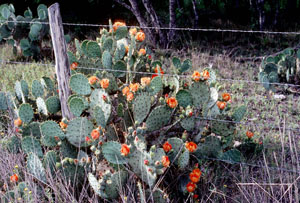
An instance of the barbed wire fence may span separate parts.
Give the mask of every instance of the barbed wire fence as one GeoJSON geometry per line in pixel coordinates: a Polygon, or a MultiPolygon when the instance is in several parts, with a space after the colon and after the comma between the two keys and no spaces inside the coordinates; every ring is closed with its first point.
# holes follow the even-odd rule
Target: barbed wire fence
{"type": "MultiPolygon", "coordinates": [[[[281,35],[288,35],[295,36],[300,35],[300,32],[281,32],[269,31],[247,30],[226,29],[204,28],[185,28],[151,27],[130,26],[126,26],[130,28],[138,27],[142,29],[150,29],[157,30],[155,29],[168,30],[186,31],[188,32],[192,31],[203,32],[224,32],[239,33],[258,34],[281,35]]],[[[231,123],[239,125],[251,127],[255,126],[259,126],[271,129],[291,131],[292,132],[300,135],[300,128],[294,128],[278,123],[268,120],[260,121],[256,122],[249,120],[245,122],[237,122],[229,120],[225,120],[217,119],[206,117],[196,117],[197,119],[209,121],[213,121],[225,123],[231,123]]],[[[278,171],[300,174],[300,169],[296,170],[289,169],[287,168],[277,167],[260,164],[242,162],[238,162],[208,157],[203,157],[204,159],[212,161],[216,161],[244,166],[263,168],[278,171]]],[[[242,83],[258,85],[262,85],[266,83],[271,85],[275,85],[289,87],[300,87],[300,85],[291,84],[287,83],[270,83],[252,80],[223,78],[220,78],[216,81],[223,81],[233,83],[242,83]]],[[[100,71],[129,73],[145,75],[151,76],[157,73],[155,73],[136,71],[119,70],[109,69],[90,67],[76,67],[80,69],[100,71]]],[[[7,60],[0,58],[0,69],[7,64],[24,65],[46,66],[55,67],[55,64],[51,63],[40,63],[24,62],[7,60]]],[[[63,25],[68,26],[81,26],[88,27],[109,28],[111,25],[101,24],[94,24],[72,23],[62,23],[63,25]]],[[[13,23],[30,24],[44,24],[49,25],[49,22],[39,22],[17,21],[12,21],[7,20],[3,21],[0,21],[0,23],[7,22],[13,23]]],[[[163,76],[168,77],[191,78],[191,75],[177,75],[165,73],[163,76]]],[[[263,59],[263,57],[252,57],[255,58],[263,59]]],[[[208,57],[214,57],[213,55],[208,57]]],[[[297,98],[296,101],[300,101],[297,98]]]]}

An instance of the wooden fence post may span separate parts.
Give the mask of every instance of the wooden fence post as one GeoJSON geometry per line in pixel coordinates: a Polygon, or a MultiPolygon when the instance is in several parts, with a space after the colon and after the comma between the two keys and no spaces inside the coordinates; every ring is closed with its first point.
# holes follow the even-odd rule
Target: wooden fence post
{"type": "Polygon", "coordinates": [[[64,33],[60,11],[59,4],[55,3],[48,8],[49,20],[51,36],[55,57],[55,65],[58,84],[59,96],[60,101],[61,105],[62,116],[68,119],[72,119],[74,116],[70,111],[68,107],[68,98],[71,94],[71,91],[69,87],[69,80],[71,75],[70,70],[70,66],[67,53],[67,48],[64,36],[64,33]]]}

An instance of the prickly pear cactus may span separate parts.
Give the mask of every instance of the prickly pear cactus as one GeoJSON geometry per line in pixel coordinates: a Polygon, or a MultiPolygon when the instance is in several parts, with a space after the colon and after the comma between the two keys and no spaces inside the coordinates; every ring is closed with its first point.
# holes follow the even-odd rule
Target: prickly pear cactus
{"type": "Polygon", "coordinates": [[[29,172],[36,178],[40,181],[44,182],[45,183],[47,182],[46,177],[45,169],[44,168],[42,164],[42,163],[37,155],[33,153],[29,153],[27,159],[27,168],[28,172],[29,172]]]}

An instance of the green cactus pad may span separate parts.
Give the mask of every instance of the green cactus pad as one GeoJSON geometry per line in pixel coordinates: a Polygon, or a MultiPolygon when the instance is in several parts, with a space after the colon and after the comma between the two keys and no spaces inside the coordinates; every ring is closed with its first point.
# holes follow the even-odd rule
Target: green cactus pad
{"type": "Polygon", "coordinates": [[[243,118],[247,111],[247,107],[243,105],[243,106],[238,107],[234,112],[232,116],[232,119],[236,122],[240,122],[243,118]]]}
{"type": "Polygon", "coordinates": [[[200,159],[211,158],[219,158],[222,153],[222,148],[220,139],[215,136],[209,136],[205,138],[205,142],[203,143],[198,144],[197,150],[196,150],[194,154],[200,159]]]}
{"type": "Polygon", "coordinates": [[[67,53],[69,61],[70,65],[71,64],[78,61],[75,55],[70,51],[67,52],[67,53]]]}
{"type": "Polygon", "coordinates": [[[56,141],[54,137],[44,136],[42,136],[40,140],[42,145],[46,147],[53,147],[57,146],[58,142],[59,141],[56,141]]]}
{"type": "Polygon", "coordinates": [[[65,139],[66,140],[63,140],[60,146],[60,152],[61,156],[65,158],[67,157],[72,158],[76,158],[78,153],[76,147],[72,145],[65,139]]]}
{"type": "Polygon", "coordinates": [[[235,128],[235,124],[232,122],[231,122],[230,118],[225,117],[227,116],[220,115],[216,117],[216,120],[212,121],[211,122],[211,131],[217,135],[222,136],[229,136],[234,134],[235,128]],[[221,121],[218,121],[219,120],[221,121]]]}
{"type": "Polygon", "coordinates": [[[116,62],[113,66],[113,70],[116,70],[113,73],[115,77],[124,77],[126,73],[125,71],[127,70],[127,66],[124,61],[119,60],[119,61],[116,62]],[[116,71],[120,70],[120,72],[118,72],[116,71]]]}
{"type": "Polygon", "coordinates": [[[118,142],[112,141],[111,141],[104,143],[102,146],[102,152],[105,158],[109,163],[116,164],[124,164],[128,162],[127,158],[122,155],[121,154],[120,149],[121,151],[121,144],[118,142]]]}
{"type": "Polygon", "coordinates": [[[24,137],[27,136],[32,136],[36,138],[40,138],[41,136],[40,123],[38,122],[31,122],[30,124],[24,127],[23,128],[22,136],[24,137]]]}
{"type": "Polygon", "coordinates": [[[58,97],[56,96],[51,96],[53,97],[49,97],[46,101],[46,106],[49,113],[54,114],[60,111],[61,109],[60,101],[58,97]]]}
{"type": "Polygon", "coordinates": [[[3,145],[4,149],[8,150],[9,152],[15,154],[20,152],[21,146],[21,142],[20,138],[15,135],[14,135],[10,137],[6,140],[3,140],[3,145]]]}
{"type": "Polygon", "coordinates": [[[45,115],[48,115],[48,112],[46,104],[44,100],[45,99],[40,98],[39,96],[36,100],[37,108],[38,112],[45,115]]]}
{"type": "Polygon", "coordinates": [[[115,50],[114,55],[114,61],[117,61],[123,59],[123,57],[124,57],[126,53],[126,49],[124,44],[122,44],[115,50]]]}
{"type": "Polygon", "coordinates": [[[100,47],[97,42],[93,41],[89,41],[87,44],[86,48],[87,52],[87,56],[93,58],[101,58],[101,51],[100,47]]]}
{"type": "Polygon", "coordinates": [[[136,122],[139,124],[143,122],[143,121],[147,116],[150,110],[151,106],[151,96],[147,93],[142,93],[138,95],[137,95],[133,103],[133,114],[135,122],[136,122]]]}
{"type": "Polygon", "coordinates": [[[85,167],[71,163],[68,161],[66,161],[66,157],[62,162],[62,169],[61,167],[62,174],[66,180],[71,182],[71,184],[75,185],[79,185],[83,184],[85,177],[85,167]]]}
{"type": "Polygon", "coordinates": [[[103,68],[108,69],[112,69],[112,57],[109,51],[108,52],[107,50],[103,52],[102,57],[102,62],[103,68]]]}
{"type": "Polygon", "coordinates": [[[43,162],[43,167],[48,170],[49,170],[52,176],[55,176],[55,171],[56,163],[60,161],[59,157],[55,151],[51,150],[47,152],[44,157],[43,162]]]}
{"type": "Polygon", "coordinates": [[[87,44],[89,41],[90,40],[84,40],[81,44],[81,49],[83,53],[87,56],[88,55],[87,52],[87,48],[86,50],[87,44]]]}
{"type": "Polygon", "coordinates": [[[91,132],[92,131],[94,126],[93,125],[87,118],[83,117],[78,117],[80,118],[76,118],[70,121],[66,130],[67,132],[66,136],[69,142],[73,145],[77,147],[83,147],[88,146],[88,145],[85,140],[85,139],[88,135],[89,137],[91,132]]]}
{"type": "Polygon", "coordinates": [[[192,97],[189,91],[185,90],[179,90],[176,95],[176,98],[178,102],[178,105],[183,107],[186,108],[188,106],[192,106],[192,101],[193,103],[192,97]]]}
{"type": "Polygon", "coordinates": [[[42,158],[43,156],[43,152],[39,141],[35,138],[31,136],[27,136],[23,138],[21,142],[22,150],[27,154],[31,153],[31,152],[35,154],[39,157],[42,158]]]}
{"type": "Polygon", "coordinates": [[[195,118],[193,117],[187,117],[180,121],[180,125],[186,130],[188,131],[192,131],[194,129],[195,125],[195,118]]]}
{"type": "Polygon", "coordinates": [[[190,157],[190,154],[188,150],[184,150],[182,154],[181,153],[178,159],[178,165],[180,169],[184,169],[188,166],[190,157]]]}
{"type": "Polygon", "coordinates": [[[179,70],[181,67],[181,62],[179,58],[177,57],[173,57],[172,60],[172,62],[175,68],[179,70]]]}
{"type": "Polygon", "coordinates": [[[233,164],[239,164],[241,161],[242,156],[240,151],[236,149],[231,149],[231,150],[224,152],[220,158],[222,161],[233,164]]]}
{"type": "Polygon", "coordinates": [[[65,134],[64,133],[56,122],[52,121],[46,121],[41,124],[41,131],[43,136],[46,137],[50,137],[54,138],[56,136],[61,139],[61,140],[65,138],[65,134]]]}
{"type": "Polygon", "coordinates": [[[45,172],[45,170],[39,158],[36,154],[32,153],[29,153],[27,159],[27,171],[33,175],[36,179],[45,183],[47,182],[45,172]]]}
{"type": "Polygon", "coordinates": [[[163,85],[161,77],[157,76],[158,77],[154,77],[151,81],[150,86],[152,96],[153,95],[155,95],[161,91],[162,91],[163,85]]]}
{"type": "Polygon", "coordinates": [[[102,49],[104,51],[102,52],[106,51],[110,52],[112,50],[113,44],[113,39],[111,37],[107,37],[109,38],[106,38],[104,42],[103,43],[102,49]]]}
{"type": "Polygon", "coordinates": [[[7,96],[6,92],[0,92],[0,110],[7,110],[9,106],[8,104],[9,104],[8,98],[9,99],[7,96]]]}
{"type": "Polygon", "coordinates": [[[169,159],[170,157],[170,161],[174,161],[178,153],[180,153],[184,147],[183,144],[184,144],[182,140],[180,138],[172,137],[174,138],[170,138],[167,140],[172,147],[172,151],[168,153],[169,159]]]}
{"type": "Polygon", "coordinates": [[[209,87],[206,83],[202,82],[194,82],[190,87],[190,91],[193,101],[194,106],[197,108],[202,108],[205,103],[207,103],[210,97],[210,91],[209,87]]]}
{"type": "Polygon", "coordinates": [[[100,127],[104,128],[106,127],[106,122],[108,121],[106,121],[104,113],[101,107],[99,106],[95,106],[92,111],[92,115],[94,119],[95,118],[96,121],[98,126],[102,126],[100,127]]]}
{"type": "Polygon", "coordinates": [[[191,69],[192,67],[192,61],[189,59],[185,59],[187,60],[184,60],[180,69],[179,68],[180,73],[186,72],[187,71],[191,69]]]}
{"type": "Polygon", "coordinates": [[[70,79],[70,86],[73,92],[74,92],[79,95],[89,95],[91,92],[91,88],[88,80],[85,75],[79,73],[79,74],[72,75],[70,79]]]}
{"type": "Polygon", "coordinates": [[[106,184],[104,188],[104,193],[108,195],[106,196],[110,199],[114,199],[119,197],[119,193],[121,189],[125,184],[127,179],[128,173],[127,171],[122,171],[124,170],[117,172],[113,173],[111,177],[110,176],[110,181],[106,181],[106,184]]]}
{"type": "Polygon", "coordinates": [[[82,98],[78,97],[75,97],[71,99],[68,103],[70,110],[73,114],[74,115],[78,117],[81,115],[85,108],[84,102],[82,98]]]}
{"type": "Polygon", "coordinates": [[[41,82],[42,86],[43,84],[44,89],[46,89],[50,92],[54,91],[54,84],[52,80],[48,77],[42,77],[41,82]]]}
{"type": "Polygon", "coordinates": [[[127,27],[125,26],[122,26],[118,27],[118,28],[115,33],[115,36],[116,40],[119,40],[124,38],[127,37],[128,31],[127,27]]]}
{"type": "Polygon", "coordinates": [[[44,90],[42,85],[38,80],[34,80],[32,83],[32,93],[35,98],[39,97],[43,97],[44,93],[44,90]]]}
{"type": "Polygon", "coordinates": [[[22,104],[19,109],[18,112],[19,116],[22,121],[22,122],[26,123],[30,123],[33,118],[34,114],[33,110],[31,106],[32,105],[25,103],[27,104],[22,104]]]}
{"type": "Polygon", "coordinates": [[[91,102],[90,105],[92,109],[96,106],[100,106],[103,112],[104,112],[105,122],[106,124],[111,114],[111,105],[109,95],[102,89],[95,89],[92,93],[90,99],[91,102]],[[105,96],[107,100],[105,101],[103,100],[103,96],[105,96]]]}
{"type": "MultiPolygon", "coordinates": [[[[80,43],[78,39],[76,37],[74,40],[77,53],[81,56],[83,55],[83,52],[82,52],[80,43]]],[[[70,62],[71,64],[71,61],[70,62]]]]}
{"type": "Polygon", "coordinates": [[[17,81],[16,80],[15,87],[15,92],[18,99],[18,100],[22,100],[24,104],[25,102],[25,96],[22,90],[21,82],[17,81]]]}
{"type": "Polygon", "coordinates": [[[172,111],[168,108],[164,106],[159,106],[152,110],[146,121],[147,132],[148,131],[153,131],[159,129],[165,125],[167,124],[170,119],[172,111]]]}
{"type": "Polygon", "coordinates": [[[153,172],[149,172],[149,167],[144,164],[144,160],[148,160],[150,161],[151,159],[150,155],[146,153],[144,153],[138,150],[135,150],[130,156],[128,163],[131,167],[133,172],[138,176],[151,187],[155,184],[157,178],[157,174],[155,172],[155,168],[153,167],[151,168],[153,172]]]}

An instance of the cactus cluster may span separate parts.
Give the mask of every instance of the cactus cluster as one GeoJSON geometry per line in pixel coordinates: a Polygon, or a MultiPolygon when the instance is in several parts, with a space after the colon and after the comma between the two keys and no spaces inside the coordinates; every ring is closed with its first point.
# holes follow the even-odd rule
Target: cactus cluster
{"type": "MultiPolygon", "coordinates": [[[[96,41],[86,40],[81,43],[75,38],[76,53],[69,52],[69,58],[71,62],[71,77],[69,83],[72,94],[68,99],[68,105],[75,118],[62,118],[60,112],[60,102],[56,93],[57,83],[49,78],[43,78],[39,81],[35,80],[30,87],[24,80],[16,82],[15,95],[4,92],[0,92],[0,110],[4,111],[15,108],[15,118],[21,118],[14,123],[20,130],[17,135],[7,139],[3,144],[7,150],[16,153],[23,151],[27,156],[27,168],[36,179],[42,182],[47,182],[46,169],[50,169],[52,175],[54,170],[60,170],[62,174],[74,184],[82,183],[87,178],[90,185],[98,196],[104,199],[115,199],[119,197],[119,190],[127,184],[129,170],[135,174],[139,182],[137,186],[140,200],[146,199],[150,196],[158,202],[167,202],[172,195],[167,193],[159,183],[159,178],[166,175],[169,170],[180,172],[191,169],[197,162],[201,163],[208,158],[218,158],[230,163],[238,163],[242,158],[244,153],[234,146],[234,142],[238,137],[236,122],[240,122],[246,113],[246,107],[242,106],[231,111],[230,94],[226,93],[219,95],[216,75],[211,68],[206,68],[201,71],[197,70],[192,73],[192,63],[190,59],[182,60],[174,56],[170,61],[171,66],[167,70],[163,61],[153,60],[154,56],[146,46],[144,39],[145,35],[140,29],[132,28],[128,31],[126,25],[121,23],[112,25],[109,31],[102,29],[99,37],[96,41]],[[103,162],[107,162],[109,170],[103,173],[97,165],[104,167],[103,162]],[[90,65],[96,69],[85,71],[77,67],[90,65]],[[181,74],[186,74],[184,78],[179,80],[181,74]],[[144,74],[136,73],[141,70],[144,74]]],[[[185,187],[187,183],[183,181],[179,184],[185,187]]],[[[190,190],[179,191],[185,194],[190,190]]]]}
{"type": "Polygon", "coordinates": [[[10,44],[13,45],[15,54],[16,52],[21,51],[24,57],[33,57],[36,59],[38,59],[40,55],[42,46],[42,39],[49,34],[49,26],[41,23],[48,22],[48,9],[44,4],[40,4],[37,8],[37,15],[38,15],[35,19],[32,12],[29,7],[24,13],[24,16],[18,15],[15,14],[15,7],[11,4],[2,4],[0,7],[0,43],[3,39],[10,44]],[[11,22],[15,20],[17,22],[11,22]]]}
{"type": "Polygon", "coordinates": [[[287,48],[274,56],[267,56],[262,62],[260,67],[259,78],[260,82],[262,82],[265,89],[269,90],[276,91],[276,84],[271,84],[274,83],[285,83],[298,84],[300,81],[300,49],[296,50],[298,49],[287,48]]]}

